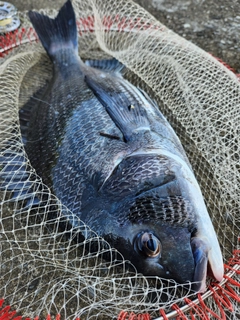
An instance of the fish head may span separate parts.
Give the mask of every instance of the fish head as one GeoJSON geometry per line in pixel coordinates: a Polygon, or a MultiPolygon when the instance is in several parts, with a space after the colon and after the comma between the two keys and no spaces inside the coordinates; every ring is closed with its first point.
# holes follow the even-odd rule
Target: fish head
{"type": "Polygon", "coordinates": [[[135,200],[134,206],[130,209],[131,213],[128,217],[128,221],[122,229],[121,234],[122,241],[117,240],[117,249],[122,253],[124,257],[132,262],[140,273],[151,276],[156,276],[167,279],[172,279],[179,283],[191,283],[191,290],[198,292],[204,292],[206,289],[206,280],[211,247],[208,241],[201,236],[197,231],[198,222],[193,208],[187,200],[181,196],[174,196],[163,198],[155,194],[152,198],[148,192],[148,197],[143,196],[135,200]]]}
{"type": "Polygon", "coordinates": [[[147,276],[157,276],[164,279],[172,279],[179,283],[188,285],[190,284],[191,290],[197,292],[202,292],[206,291],[206,281],[208,262],[208,248],[205,242],[199,238],[195,237],[185,228],[178,228],[171,226],[155,223],[154,227],[152,224],[148,227],[144,225],[132,227],[130,231],[125,233],[126,237],[121,236],[117,240],[114,245],[123,255],[127,259],[134,265],[139,272],[147,276]]]}
{"type": "MultiPolygon", "coordinates": [[[[118,222],[115,230],[119,237],[113,246],[121,252],[124,257],[132,262],[140,273],[151,276],[156,276],[167,279],[171,279],[183,284],[191,281],[191,290],[203,293],[206,289],[206,280],[207,274],[209,270],[217,281],[221,281],[223,276],[223,268],[222,257],[216,235],[209,216],[199,187],[192,173],[189,168],[184,171],[184,164],[178,165],[165,159],[166,163],[164,174],[158,175],[156,171],[151,172],[150,166],[136,165],[141,161],[141,156],[127,159],[120,163],[109,180],[105,185],[106,190],[114,190],[113,198],[112,214],[118,222]],[[152,172],[151,179],[143,176],[152,172]]],[[[143,162],[148,164],[146,158],[142,158],[143,162]]],[[[158,164],[152,167],[156,168],[158,164]]]]}
{"type": "Polygon", "coordinates": [[[195,269],[195,263],[191,245],[191,234],[184,228],[176,228],[171,226],[163,225],[156,223],[155,226],[151,225],[150,228],[145,228],[137,231],[132,240],[132,249],[133,253],[131,259],[132,263],[137,267],[138,271],[146,275],[156,276],[168,279],[173,279],[180,283],[185,283],[193,280],[195,269]]]}

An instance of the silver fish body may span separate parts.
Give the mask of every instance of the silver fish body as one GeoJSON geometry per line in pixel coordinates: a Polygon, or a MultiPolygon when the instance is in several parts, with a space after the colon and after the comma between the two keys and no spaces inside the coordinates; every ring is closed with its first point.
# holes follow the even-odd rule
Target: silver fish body
{"type": "Polygon", "coordinates": [[[32,109],[26,148],[31,163],[43,180],[69,209],[118,250],[137,267],[138,271],[146,275],[155,275],[165,278],[171,278],[181,283],[189,281],[195,282],[192,287],[194,291],[204,291],[208,262],[214,278],[219,281],[223,278],[223,267],[221,251],[199,187],[185,153],[177,136],[154,102],[142,91],[123,78],[120,72],[102,68],[95,68],[82,62],[77,52],[77,37],[75,17],[70,0],[62,8],[55,20],[31,11],[29,15],[42,43],[53,62],[53,78],[40,103],[32,109]]]}

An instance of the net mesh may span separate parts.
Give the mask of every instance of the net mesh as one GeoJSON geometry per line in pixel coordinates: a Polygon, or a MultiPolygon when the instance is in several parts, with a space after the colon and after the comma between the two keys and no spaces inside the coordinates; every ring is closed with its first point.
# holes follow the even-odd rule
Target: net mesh
{"type": "MultiPolygon", "coordinates": [[[[1,213],[0,254],[0,295],[23,316],[44,318],[49,314],[55,315],[60,314],[62,319],[92,319],[111,319],[117,316],[127,320],[128,314],[120,311],[148,314],[153,318],[158,318],[160,308],[162,317],[174,316],[172,309],[182,308],[189,319],[194,311],[197,318],[202,318],[203,308],[211,316],[221,319],[225,300],[234,307],[226,312],[226,319],[240,319],[240,309],[238,305],[239,288],[237,271],[239,266],[238,243],[240,224],[240,163],[239,159],[240,149],[239,139],[240,129],[240,85],[237,76],[207,53],[172,32],[136,4],[128,0],[116,1],[74,0],[74,5],[77,18],[79,34],[79,54],[84,59],[97,59],[115,57],[127,67],[126,76],[132,83],[141,87],[154,98],[180,138],[192,165],[203,194],[220,243],[225,263],[231,262],[226,270],[228,277],[219,286],[211,285],[206,293],[196,300],[188,285],[179,285],[175,281],[139,275],[131,264],[123,259],[118,252],[75,216],[55,197],[37,175],[29,162],[23,146],[19,122],[19,111],[26,103],[30,108],[41,96],[41,92],[51,77],[51,63],[38,42],[25,13],[20,14],[22,25],[20,30],[12,34],[1,36],[0,47],[2,55],[0,67],[0,206],[1,213]],[[69,220],[74,220],[77,227],[70,227],[69,220]],[[93,243],[95,249],[93,253],[88,250],[93,243]],[[189,310],[189,299],[194,302],[189,310]],[[212,290],[219,293],[212,294],[212,290]]],[[[45,15],[55,16],[57,12],[53,10],[44,10],[45,15]]]]}

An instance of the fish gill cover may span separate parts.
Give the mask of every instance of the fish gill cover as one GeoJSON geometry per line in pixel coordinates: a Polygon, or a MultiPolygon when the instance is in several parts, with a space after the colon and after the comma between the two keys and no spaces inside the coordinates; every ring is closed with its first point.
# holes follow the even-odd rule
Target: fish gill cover
{"type": "MultiPolygon", "coordinates": [[[[23,315],[44,317],[48,314],[59,314],[65,319],[113,318],[123,310],[138,313],[148,313],[153,318],[159,316],[159,309],[163,309],[166,314],[177,302],[180,307],[187,301],[182,298],[195,298],[189,287],[156,277],[145,277],[137,274],[135,268],[127,262],[105,241],[67,209],[61,203],[42,182],[31,165],[25,152],[20,131],[18,110],[25,106],[22,118],[27,117],[26,105],[30,108],[42,97],[45,89],[49,84],[52,72],[51,63],[39,43],[32,42],[36,37],[23,13],[24,27],[9,44],[16,47],[3,58],[0,68],[1,80],[0,135],[1,221],[1,296],[23,315]],[[94,251],[89,253],[89,248],[94,245],[94,251]]],[[[158,104],[180,138],[193,168],[203,194],[220,243],[225,264],[232,256],[232,251],[236,250],[239,233],[239,203],[239,83],[237,77],[209,55],[167,29],[141,8],[129,1],[122,1],[114,6],[110,1],[74,1],[79,34],[79,54],[84,59],[101,59],[114,57],[126,66],[125,76],[135,85],[145,90],[158,104]]],[[[214,298],[209,298],[207,302],[210,307],[221,316],[214,298]]],[[[227,316],[234,319],[239,312],[238,308],[227,316]]],[[[55,17],[57,12],[44,12],[55,17]]],[[[236,268],[237,261],[232,267],[236,268]]]]}

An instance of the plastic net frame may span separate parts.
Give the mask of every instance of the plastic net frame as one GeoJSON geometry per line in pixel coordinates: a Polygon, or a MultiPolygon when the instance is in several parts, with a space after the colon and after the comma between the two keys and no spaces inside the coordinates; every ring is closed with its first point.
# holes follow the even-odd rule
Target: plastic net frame
{"type": "MultiPolygon", "coordinates": [[[[146,90],[157,102],[180,138],[188,155],[201,188],[222,248],[227,275],[220,285],[210,284],[207,292],[197,297],[191,294],[187,284],[183,286],[170,281],[138,275],[133,267],[93,231],[69,212],[41,181],[30,164],[24,151],[19,126],[19,109],[27,103],[31,106],[41,95],[41,91],[51,78],[51,65],[40,44],[36,42],[36,36],[29,23],[25,13],[20,14],[22,25],[17,32],[0,37],[1,58],[0,71],[0,144],[1,232],[0,236],[1,264],[0,296],[23,316],[45,318],[48,314],[59,315],[64,319],[115,318],[118,314],[120,319],[133,319],[138,316],[165,319],[178,316],[189,318],[224,318],[235,319],[240,317],[239,298],[239,254],[238,239],[239,235],[240,179],[239,151],[240,115],[239,111],[240,86],[237,76],[208,54],[175,34],[130,0],[112,4],[113,1],[73,1],[77,16],[79,35],[79,49],[81,57],[87,59],[98,59],[114,56],[128,68],[126,76],[130,81],[146,90]],[[77,221],[78,227],[72,228],[68,223],[69,219],[77,221]],[[93,244],[96,249],[92,254],[88,249],[93,244]],[[62,211],[68,212],[68,218],[63,218],[62,211]],[[82,234],[86,239],[80,242],[82,234]]],[[[55,16],[57,11],[45,9],[44,14],[55,16]]]]}

